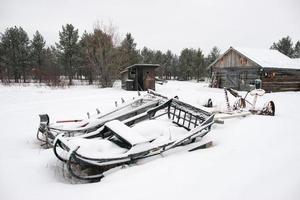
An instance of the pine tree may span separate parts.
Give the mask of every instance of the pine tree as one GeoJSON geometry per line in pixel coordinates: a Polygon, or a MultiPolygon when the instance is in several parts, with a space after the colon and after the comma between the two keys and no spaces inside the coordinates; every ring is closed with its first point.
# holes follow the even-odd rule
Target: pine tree
{"type": "Polygon", "coordinates": [[[37,75],[40,83],[42,82],[42,76],[43,72],[42,68],[43,62],[45,58],[44,53],[45,55],[45,50],[44,48],[46,43],[42,35],[37,31],[36,32],[33,36],[33,38],[31,42],[31,55],[32,61],[37,68],[38,69],[34,68],[37,75]]]}
{"type": "Polygon", "coordinates": [[[158,50],[159,51],[155,51],[154,57],[152,63],[155,64],[160,64],[161,66],[162,67],[158,68],[158,76],[162,78],[163,78],[165,70],[164,67],[165,69],[164,61],[164,57],[162,51],[158,50]]]}
{"type": "Polygon", "coordinates": [[[93,53],[90,51],[95,51],[95,48],[93,43],[94,39],[93,40],[93,35],[88,33],[85,31],[82,36],[79,42],[80,52],[79,50],[80,56],[80,64],[82,67],[82,71],[83,69],[82,75],[83,75],[87,78],[90,85],[93,84],[96,77],[96,68],[94,63],[91,59],[93,53]]]}
{"type": "Polygon", "coordinates": [[[188,80],[194,75],[193,70],[195,65],[194,60],[194,56],[195,50],[193,49],[186,48],[182,50],[181,53],[179,57],[179,76],[180,80],[188,80]]]}
{"type": "Polygon", "coordinates": [[[205,71],[206,73],[204,62],[204,54],[203,54],[201,49],[199,48],[198,47],[197,52],[195,52],[194,64],[196,69],[195,69],[197,76],[197,81],[199,82],[201,77],[205,76],[206,75],[205,71]]]}
{"type": "Polygon", "coordinates": [[[289,57],[293,57],[294,52],[293,45],[293,44],[290,37],[288,36],[281,38],[277,43],[274,42],[272,46],[271,45],[270,49],[274,49],[277,50],[282,53],[289,57]]]}
{"type": "Polygon", "coordinates": [[[19,28],[15,26],[16,27],[7,28],[1,38],[2,48],[6,50],[3,52],[2,57],[3,61],[7,67],[6,70],[7,70],[8,78],[10,78],[12,73],[14,78],[15,82],[19,82],[22,76],[23,77],[23,81],[26,82],[27,74],[27,68],[29,65],[29,39],[27,34],[20,26],[19,28]]]}
{"type": "Polygon", "coordinates": [[[145,46],[142,50],[140,55],[141,59],[141,63],[152,64],[154,64],[154,58],[155,52],[153,50],[149,49],[146,47],[145,46]]]}
{"type": "Polygon", "coordinates": [[[175,80],[178,76],[178,73],[179,69],[178,71],[179,65],[179,59],[177,55],[174,55],[172,59],[171,70],[171,77],[172,75],[175,80]]]}
{"type": "Polygon", "coordinates": [[[2,83],[5,81],[5,68],[4,59],[4,55],[3,57],[4,51],[2,41],[2,35],[3,35],[0,31],[0,79],[2,83]]]}
{"type": "Polygon", "coordinates": [[[297,41],[294,48],[294,52],[293,57],[296,58],[300,58],[300,41],[297,41]]]}
{"type": "Polygon", "coordinates": [[[122,59],[122,64],[123,68],[124,68],[131,65],[135,64],[139,62],[139,52],[136,48],[136,44],[137,45],[134,41],[134,39],[131,34],[132,33],[127,33],[124,39],[121,43],[121,47],[120,47],[122,59]]]}
{"type": "Polygon", "coordinates": [[[206,67],[208,66],[216,60],[220,55],[220,50],[219,48],[215,46],[216,47],[213,47],[209,54],[208,54],[206,62],[206,67]]]}
{"type": "Polygon", "coordinates": [[[171,71],[172,67],[173,54],[172,53],[169,49],[164,55],[164,74],[166,79],[171,79],[172,73],[171,71]]]}
{"type": "Polygon", "coordinates": [[[69,76],[69,85],[72,85],[72,83],[74,72],[74,68],[76,67],[76,63],[77,59],[76,57],[78,53],[78,39],[79,37],[77,28],[76,30],[72,24],[67,24],[64,26],[62,26],[62,31],[59,32],[59,44],[56,44],[57,48],[61,51],[62,60],[65,68],[65,76],[69,76]]]}

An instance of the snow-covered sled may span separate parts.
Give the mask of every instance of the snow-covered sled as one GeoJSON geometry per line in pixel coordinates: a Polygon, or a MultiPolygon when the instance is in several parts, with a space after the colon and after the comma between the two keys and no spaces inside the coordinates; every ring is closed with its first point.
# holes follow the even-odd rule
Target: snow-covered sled
{"type": "Polygon", "coordinates": [[[113,120],[105,123],[99,132],[99,137],[90,139],[75,137],[70,138],[63,135],[57,136],[54,141],[54,153],[58,158],[66,163],[69,173],[77,178],[85,180],[99,180],[104,176],[103,173],[108,170],[115,167],[136,162],[138,160],[163,153],[176,147],[182,145],[186,145],[196,141],[197,138],[202,138],[209,132],[214,121],[214,115],[201,109],[195,107],[173,98],[153,108],[149,109],[145,112],[122,121],[118,120],[113,120]]]}
{"type": "Polygon", "coordinates": [[[77,136],[89,138],[96,137],[98,136],[99,131],[104,124],[109,121],[116,119],[122,121],[130,117],[132,117],[144,112],[150,108],[154,107],[160,104],[165,100],[159,96],[148,93],[147,94],[139,97],[127,103],[123,102],[124,103],[110,111],[106,113],[101,114],[99,113],[95,116],[87,119],[81,120],[69,120],[57,121],[54,123],[50,123],[49,115],[45,114],[40,115],[40,122],[39,127],[37,133],[37,139],[43,143],[42,145],[53,146],[53,141],[56,136],[62,134],[66,137],[73,137],[77,136]]]}

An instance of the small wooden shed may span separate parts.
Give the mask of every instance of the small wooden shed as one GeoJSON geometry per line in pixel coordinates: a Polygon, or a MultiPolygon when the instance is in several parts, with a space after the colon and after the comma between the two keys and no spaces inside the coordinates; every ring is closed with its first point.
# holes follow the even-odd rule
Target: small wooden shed
{"type": "Polygon", "coordinates": [[[155,69],[161,66],[158,64],[135,64],[126,68],[121,72],[122,88],[128,90],[135,90],[144,91],[150,89],[155,90],[155,69]]]}
{"type": "Polygon", "coordinates": [[[212,87],[216,87],[220,88],[229,87],[239,90],[250,90],[250,85],[254,85],[258,79],[261,83],[262,88],[268,92],[285,91],[300,91],[300,59],[292,59],[288,57],[276,50],[263,49],[257,49],[235,48],[231,47],[208,67],[211,69],[212,84],[211,82],[212,87]]]}

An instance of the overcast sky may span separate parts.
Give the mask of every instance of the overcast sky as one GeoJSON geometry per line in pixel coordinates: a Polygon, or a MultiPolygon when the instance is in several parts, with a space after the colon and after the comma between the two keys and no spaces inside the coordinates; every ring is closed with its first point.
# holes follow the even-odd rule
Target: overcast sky
{"type": "Polygon", "coordinates": [[[132,33],[139,48],[146,46],[150,48],[165,51],[169,49],[178,54],[184,47],[200,48],[207,54],[213,46],[217,46],[224,52],[229,46],[255,48],[269,48],[273,42],[287,35],[291,36],[294,41],[300,40],[300,0],[205,0],[207,1],[198,0],[102,0],[0,0],[0,32],[4,32],[7,27],[15,26],[22,26],[27,32],[32,39],[32,34],[37,30],[40,31],[46,40],[48,45],[53,44],[58,41],[58,33],[61,29],[61,26],[67,23],[72,23],[75,27],[79,29],[80,35],[84,30],[91,31],[94,25],[97,21],[101,21],[107,24],[111,22],[117,27],[120,35],[123,36],[128,32],[132,33]]]}

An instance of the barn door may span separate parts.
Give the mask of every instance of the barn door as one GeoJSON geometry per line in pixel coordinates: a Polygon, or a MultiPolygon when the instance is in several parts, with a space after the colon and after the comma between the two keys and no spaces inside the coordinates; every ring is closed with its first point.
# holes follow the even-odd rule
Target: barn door
{"type": "Polygon", "coordinates": [[[240,84],[239,74],[235,72],[230,72],[226,74],[226,87],[228,87],[239,90],[240,84]]]}

